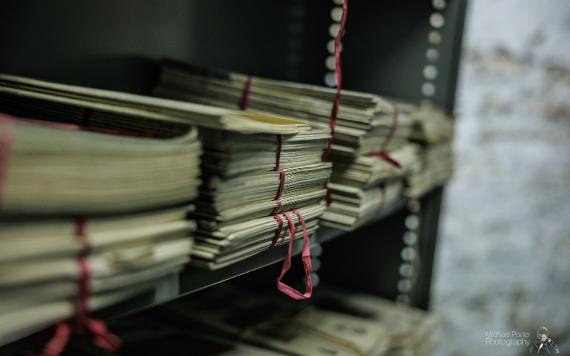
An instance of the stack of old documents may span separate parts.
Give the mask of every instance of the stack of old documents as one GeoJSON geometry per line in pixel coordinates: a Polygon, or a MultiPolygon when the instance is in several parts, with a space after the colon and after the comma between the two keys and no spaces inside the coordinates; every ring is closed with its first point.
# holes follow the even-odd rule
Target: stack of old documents
{"type": "Polygon", "coordinates": [[[328,135],[326,130],[311,129],[307,126],[305,130],[282,135],[268,130],[263,134],[246,135],[227,131],[207,129],[201,131],[204,146],[203,173],[203,182],[197,202],[196,216],[199,228],[196,238],[196,247],[193,252],[193,264],[212,269],[223,267],[267,249],[274,237],[278,244],[284,243],[289,221],[281,212],[286,212],[292,219],[297,227],[295,237],[302,237],[304,228],[299,220],[302,216],[308,235],[317,230],[318,220],[324,209],[325,187],[330,176],[331,164],[321,162],[320,158],[328,135]],[[275,231],[279,218],[285,223],[281,233],[275,231]]]}
{"type": "Polygon", "coordinates": [[[452,148],[453,128],[452,121],[449,116],[442,111],[429,104],[424,104],[410,110],[410,115],[414,120],[414,131],[412,135],[414,141],[418,142],[421,148],[418,161],[414,166],[407,178],[407,188],[405,194],[411,198],[416,198],[420,197],[435,187],[441,185],[451,177],[453,170],[453,159],[452,148]]]}
{"type": "Polygon", "coordinates": [[[148,289],[161,277],[177,272],[189,259],[192,243],[189,236],[195,229],[195,223],[186,219],[190,202],[197,196],[200,147],[196,130],[191,129],[180,137],[165,139],[130,137],[85,131],[74,125],[21,119],[1,113],[0,118],[0,215],[0,345],[73,315],[78,286],[88,275],[90,288],[89,308],[98,309],[148,289]]]}

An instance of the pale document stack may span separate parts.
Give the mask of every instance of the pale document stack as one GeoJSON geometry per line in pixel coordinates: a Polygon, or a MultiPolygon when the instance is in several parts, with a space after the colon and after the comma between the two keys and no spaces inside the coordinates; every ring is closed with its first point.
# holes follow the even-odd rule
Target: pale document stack
{"type": "Polygon", "coordinates": [[[441,185],[450,178],[453,172],[453,153],[452,149],[453,129],[452,121],[449,116],[439,109],[429,104],[423,104],[410,110],[410,116],[415,120],[413,138],[419,143],[421,148],[419,156],[419,160],[414,166],[407,178],[407,187],[405,191],[406,196],[412,198],[419,198],[434,188],[441,185]]]}
{"type": "MultiPolygon", "coordinates": [[[[330,205],[322,216],[323,224],[350,231],[371,219],[380,211],[398,202],[403,192],[403,179],[418,159],[419,147],[409,142],[414,129],[414,120],[395,104],[376,95],[343,89],[329,158],[333,164],[333,171],[329,188],[330,205]],[[399,162],[400,168],[381,157],[386,155],[399,162]]],[[[157,96],[234,108],[240,107],[246,94],[248,112],[268,112],[301,118],[316,127],[328,129],[335,90],[319,86],[253,77],[223,70],[206,68],[165,60],[163,64],[159,83],[155,90],[157,96]]]]}
{"type": "Polygon", "coordinates": [[[70,125],[60,125],[49,122],[22,120],[3,114],[0,118],[0,144],[3,153],[0,162],[2,177],[0,211],[0,345],[74,315],[74,307],[81,275],[77,256],[84,254],[89,267],[90,289],[89,308],[99,309],[149,289],[162,277],[179,271],[189,259],[192,243],[189,236],[195,229],[195,223],[186,219],[188,205],[197,195],[200,147],[196,130],[174,139],[154,139],[127,137],[82,131],[70,125]]]}
{"type": "MultiPolygon", "coordinates": [[[[303,122],[123,93],[60,84],[0,74],[0,111],[25,118],[3,115],[0,121],[0,158],[2,178],[0,208],[0,345],[74,315],[79,282],[86,275],[78,269],[78,255],[89,265],[90,284],[89,309],[96,310],[150,289],[163,277],[178,272],[189,260],[193,244],[191,236],[196,229],[196,222],[187,219],[187,214],[195,209],[190,203],[198,197],[201,145],[195,123],[208,128],[248,134],[269,132],[287,139],[310,128],[303,122]]],[[[311,214],[320,209],[313,206],[305,214],[309,224],[311,214]]],[[[275,230],[276,222],[272,221],[266,230],[275,230]]],[[[295,156],[283,159],[297,161],[295,156]]]]}
{"type": "MultiPolygon", "coordinates": [[[[240,108],[246,87],[248,93],[247,108],[248,112],[267,112],[301,119],[319,127],[328,128],[332,104],[335,93],[334,89],[313,85],[254,77],[228,71],[191,65],[165,59],[162,64],[162,70],[158,85],[155,89],[155,96],[213,105],[234,109],[240,108]]],[[[383,140],[392,129],[394,105],[377,95],[346,90],[342,90],[332,149],[334,154],[351,158],[382,149],[383,140]]],[[[404,114],[398,120],[398,130],[393,136],[389,150],[406,142],[413,128],[413,120],[404,114]]]]}
{"type": "Polygon", "coordinates": [[[275,241],[277,245],[287,243],[289,222],[283,212],[291,218],[296,227],[295,238],[303,237],[303,224],[299,221],[302,216],[308,234],[313,234],[318,227],[318,219],[324,211],[325,186],[330,177],[331,163],[322,163],[320,158],[328,135],[327,130],[311,129],[308,125],[302,130],[294,130],[286,134],[266,130],[262,133],[246,135],[225,130],[202,129],[201,133],[204,150],[202,169],[204,181],[200,189],[195,215],[198,222],[198,228],[192,264],[203,268],[216,269],[224,267],[267,249],[275,241]],[[281,232],[277,231],[278,219],[283,222],[281,232]]]}

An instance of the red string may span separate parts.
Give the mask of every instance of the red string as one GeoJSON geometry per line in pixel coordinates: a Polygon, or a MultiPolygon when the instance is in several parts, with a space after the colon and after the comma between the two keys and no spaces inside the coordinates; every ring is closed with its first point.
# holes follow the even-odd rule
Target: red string
{"type": "Polygon", "coordinates": [[[79,294],[76,303],[76,310],[75,327],[77,331],[82,332],[84,331],[85,322],[88,318],[88,300],[91,293],[91,287],[90,283],[91,277],[91,273],[88,262],[87,257],[91,251],[91,247],[88,240],[86,230],[86,224],[85,219],[81,218],[76,219],[75,236],[80,243],[82,247],[81,253],[79,255],[77,261],[80,272],[80,277],[78,282],[79,294]]]}
{"type": "Polygon", "coordinates": [[[274,219],[278,222],[278,226],[275,232],[275,234],[272,241],[271,247],[274,247],[277,242],[282,231],[283,225],[283,221],[281,217],[277,214],[275,216],[274,214],[274,219]]]}
{"type": "Polygon", "coordinates": [[[332,195],[329,188],[328,189],[328,185],[326,188],[326,192],[325,197],[326,206],[330,206],[330,205],[332,202],[332,195]]]}
{"type": "Polygon", "coordinates": [[[8,129],[4,129],[0,134],[0,205],[3,200],[3,194],[5,183],[7,177],[8,163],[10,156],[12,144],[12,137],[11,133],[8,129]]]}
{"type": "Polygon", "coordinates": [[[399,162],[391,157],[387,152],[383,151],[379,151],[375,152],[370,152],[368,155],[371,157],[377,157],[382,159],[393,166],[399,169],[401,169],[402,168],[399,162]]]}
{"type": "Polygon", "coordinates": [[[381,147],[380,151],[369,152],[368,156],[380,158],[397,168],[401,169],[402,168],[399,162],[390,156],[387,151],[389,144],[394,136],[398,126],[399,110],[399,105],[395,102],[394,106],[392,118],[393,119],[393,123],[387,136],[381,147]]]}
{"type": "Polygon", "coordinates": [[[281,281],[282,279],[290,268],[292,256],[294,237],[296,230],[294,223],[290,215],[286,212],[282,212],[288,222],[289,244],[287,254],[282,266],[281,272],[276,281],[279,290],[291,298],[297,300],[302,300],[310,298],[312,294],[312,281],[310,275],[312,269],[310,255],[310,245],[308,231],[305,224],[304,219],[300,213],[293,208],[293,212],[297,215],[302,226],[303,233],[302,261],[305,274],[305,292],[302,293],[281,281]]]}
{"type": "Polygon", "coordinates": [[[276,205],[272,213],[272,214],[276,214],[281,207],[282,206],[281,197],[282,194],[284,189],[285,181],[285,171],[282,167],[278,169],[279,175],[279,184],[277,192],[275,197],[274,200],[276,203],[276,205]]]}
{"type": "Polygon", "coordinates": [[[275,166],[274,170],[279,172],[279,184],[278,189],[276,195],[274,199],[276,205],[275,206],[272,212],[273,215],[277,213],[282,206],[281,197],[284,188],[285,182],[285,170],[280,167],[280,161],[282,146],[282,135],[276,135],[277,137],[276,151],[275,166]]]}
{"type": "Polygon", "coordinates": [[[342,74],[340,56],[340,49],[341,41],[345,31],[347,15],[347,0],[343,0],[342,7],[342,12],[339,29],[336,35],[334,43],[335,71],[336,89],[331,112],[329,119],[330,136],[327,142],[326,147],[323,153],[322,158],[323,162],[327,160],[331,150],[336,125],[342,86],[342,74]]]}
{"type": "MultiPolygon", "coordinates": [[[[294,237],[296,229],[293,220],[287,212],[282,213],[288,221],[289,244],[287,254],[283,262],[281,272],[276,281],[279,290],[293,299],[300,300],[311,298],[312,292],[312,281],[310,275],[312,269],[310,255],[310,245],[308,231],[303,217],[297,210],[293,209],[301,224],[303,231],[302,261],[305,274],[305,292],[302,293],[282,282],[282,279],[290,268],[294,242],[294,237]]],[[[339,106],[342,84],[342,76],[340,60],[340,43],[345,30],[347,11],[347,0],[343,0],[342,8],[343,10],[341,17],[339,30],[335,39],[335,68],[336,90],[329,120],[330,136],[328,140],[324,151],[322,155],[322,161],[327,161],[330,153],[335,130],[339,106]]],[[[251,77],[249,77],[245,84],[241,102],[241,110],[247,109],[251,84],[251,77]]],[[[282,192],[284,184],[284,171],[279,168],[280,176],[280,183],[276,199],[276,206],[274,214],[281,206],[280,196],[282,192]]],[[[276,231],[271,246],[275,245],[282,231],[283,222],[279,215],[273,216],[278,222],[278,227],[276,231]]],[[[279,135],[278,140],[278,148],[276,154],[276,163],[275,170],[278,170],[281,151],[281,138],[279,135]]],[[[328,206],[330,203],[330,192],[327,187],[326,201],[328,206]]]]}
{"type": "Polygon", "coordinates": [[[250,92],[253,79],[253,78],[254,77],[250,76],[246,79],[244,86],[240,103],[240,109],[246,111],[248,107],[249,103],[250,92]]]}
{"type": "Polygon", "coordinates": [[[63,351],[69,339],[71,332],[71,328],[68,322],[63,322],[56,325],[54,334],[51,340],[46,344],[41,353],[40,356],[56,356],[60,355],[63,351]]]}
{"type": "MultiPolygon", "coordinates": [[[[76,313],[74,321],[75,331],[79,333],[89,332],[94,336],[94,340],[96,345],[108,351],[113,352],[118,351],[121,342],[119,338],[109,332],[103,322],[90,317],[88,313],[88,303],[91,292],[91,273],[87,257],[91,250],[86,231],[86,223],[85,219],[80,218],[76,220],[75,238],[80,242],[82,249],[77,260],[80,272],[80,276],[78,282],[78,297],[76,303],[76,313]]],[[[70,322],[62,322],[56,326],[54,335],[41,352],[40,356],[59,356],[64,349],[69,339],[71,332],[70,322]]]]}
{"type": "Polygon", "coordinates": [[[392,116],[393,122],[388,135],[385,140],[381,148],[382,151],[386,151],[388,147],[389,144],[394,136],[398,126],[399,112],[399,105],[396,103],[394,103],[392,116]]]}
{"type": "Polygon", "coordinates": [[[280,162],[282,147],[282,136],[280,135],[276,135],[277,139],[276,146],[276,153],[275,166],[274,170],[276,170],[277,171],[280,167],[280,162]]]}

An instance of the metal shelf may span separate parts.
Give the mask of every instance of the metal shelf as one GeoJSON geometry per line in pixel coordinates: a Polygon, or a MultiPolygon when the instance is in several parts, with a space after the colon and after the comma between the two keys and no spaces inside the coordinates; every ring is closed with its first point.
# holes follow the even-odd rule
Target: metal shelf
{"type": "MultiPolygon", "coordinates": [[[[282,261],[286,253],[287,246],[283,245],[270,249],[227,267],[212,271],[189,266],[180,273],[165,277],[158,283],[154,290],[105,309],[98,313],[104,318],[112,318],[126,315],[173,300],[178,298],[257,270],[275,263],[282,261]]],[[[351,231],[344,231],[322,225],[314,238],[315,242],[321,244],[351,233],[351,231]]],[[[362,224],[359,228],[366,226],[383,219],[402,209],[407,201],[403,199],[384,209],[374,218],[362,224]]],[[[301,254],[302,240],[296,240],[294,244],[293,255],[301,254]]]]}

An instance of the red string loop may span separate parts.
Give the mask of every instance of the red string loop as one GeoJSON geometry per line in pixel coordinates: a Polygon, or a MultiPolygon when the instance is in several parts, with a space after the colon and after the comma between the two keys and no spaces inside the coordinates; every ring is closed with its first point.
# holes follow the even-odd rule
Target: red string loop
{"type": "Polygon", "coordinates": [[[373,157],[377,157],[382,159],[393,166],[399,169],[402,168],[400,163],[389,155],[387,151],[389,144],[393,138],[396,132],[398,126],[399,110],[399,105],[395,102],[394,106],[392,118],[393,119],[393,123],[387,136],[381,147],[380,151],[369,152],[368,156],[373,157]]]}
{"type": "Polygon", "coordinates": [[[0,204],[2,203],[3,199],[4,188],[6,179],[7,179],[8,163],[10,157],[12,144],[13,140],[11,132],[7,129],[3,130],[5,131],[0,132],[0,204]]]}
{"type": "Polygon", "coordinates": [[[281,196],[284,188],[285,182],[285,170],[280,167],[280,160],[282,148],[282,135],[276,135],[277,140],[276,143],[276,150],[275,165],[274,170],[279,172],[279,182],[278,189],[276,195],[274,199],[275,203],[275,206],[272,212],[272,216],[278,213],[282,206],[281,196]]]}
{"type": "Polygon", "coordinates": [[[285,170],[282,168],[278,168],[279,176],[279,184],[278,189],[276,195],[274,199],[276,205],[275,206],[272,213],[273,215],[277,213],[282,206],[281,197],[284,189],[285,181],[285,170]]]}
{"type": "Polygon", "coordinates": [[[325,198],[326,205],[327,207],[331,205],[332,201],[332,195],[330,190],[327,185],[326,189],[325,198]]]}
{"type": "Polygon", "coordinates": [[[275,165],[274,170],[276,170],[277,171],[280,167],[280,162],[282,147],[282,136],[280,135],[276,135],[277,140],[276,143],[276,152],[275,165]]]}
{"type": "Polygon", "coordinates": [[[393,166],[399,169],[401,169],[402,168],[400,163],[389,155],[387,152],[383,151],[379,151],[375,152],[370,152],[367,156],[373,157],[377,157],[382,159],[393,166]]]}
{"type": "Polygon", "coordinates": [[[294,223],[290,215],[286,212],[282,212],[288,222],[289,243],[286,257],[283,262],[281,272],[276,281],[278,289],[291,298],[297,300],[304,300],[310,298],[312,295],[312,281],[310,275],[312,270],[310,252],[310,243],[308,233],[304,219],[300,213],[296,209],[291,210],[297,215],[301,224],[303,231],[303,244],[301,257],[305,274],[305,292],[302,293],[281,281],[282,279],[291,267],[291,262],[293,250],[294,237],[296,230],[294,223]]]}
{"type": "Polygon", "coordinates": [[[282,231],[283,225],[284,224],[282,219],[277,213],[275,216],[274,214],[274,219],[278,222],[278,226],[273,237],[271,247],[274,247],[277,242],[282,231]]]}
{"type": "Polygon", "coordinates": [[[79,218],[76,220],[75,231],[75,238],[81,243],[82,249],[78,257],[77,261],[80,273],[80,277],[78,281],[78,287],[79,293],[76,302],[75,330],[79,332],[84,332],[86,321],[89,320],[88,313],[88,300],[91,293],[91,287],[90,283],[91,279],[91,273],[88,262],[87,257],[91,251],[91,247],[88,240],[86,230],[86,222],[84,218],[79,218]]]}
{"type": "MultiPolygon", "coordinates": [[[[288,221],[288,228],[289,242],[287,254],[283,262],[281,272],[276,281],[279,290],[293,299],[302,300],[310,298],[312,294],[312,281],[310,275],[312,269],[310,255],[310,243],[307,228],[303,217],[297,210],[293,209],[293,213],[297,216],[301,224],[303,231],[303,244],[301,257],[305,274],[305,292],[302,293],[290,286],[282,282],[282,279],[290,268],[294,242],[294,237],[296,230],[294,223],[290,215],[286,212],[282,213],[288,221]]],[[[347,12],[347,0],[343,0],[342,7],[343,11],[341,17],[339,30],[335,38],[335,68],[336,90],[329,120],[330,136],[328,140],[324,151],[321,157],[322,161],[326,161],[331,151],[338,113],[342,86],[342,75],[340,59],[340,43],[345,31],[347,12]]],[[[245,110],[247,107],[251,83],[251,77],[245,82],[244,92],[242,96],[241,109],[245,110]]],[[[276,212],[281,205],[280,198],[284,184],[284,173],[280,168],[280,183],[276,200],[277,204],[274,213],[276,212]]],[[[272,242],[272,246],[274,246],[281,233],[283,222],[279,216],[275,214],[274,218],[278,221],[278,227],[272,242]]],[[[278,139],[278,148],[276,156],[276,165],[275,170],[278,170],[281,147],[281,136],[278,139]]],[[[327,187],[327,205],[330,205],[330,193],[327,187]]]]}
{"type": "Polygon", "coordinates": [[[246,111],[248,107],[251,88],[253,80],[254,77],[250,76],[246,79],[244,86],[240,103],[240,109],[244,111],[246,111]]]}

